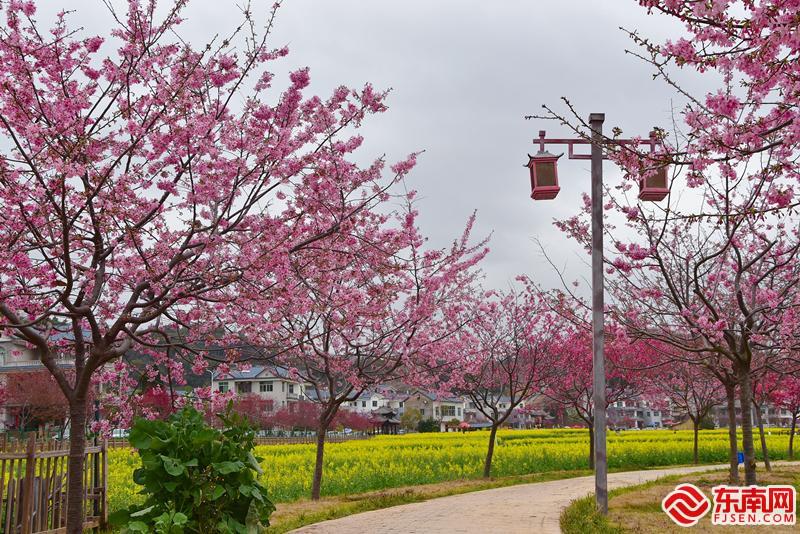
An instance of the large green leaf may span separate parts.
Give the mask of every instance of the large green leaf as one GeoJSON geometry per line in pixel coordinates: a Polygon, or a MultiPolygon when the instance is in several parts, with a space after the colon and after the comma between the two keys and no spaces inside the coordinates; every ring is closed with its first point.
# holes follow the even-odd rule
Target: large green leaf
{"type": "Polygon", "coordinates": [[[147,532],[150,530],[148,526],[145,522],[141,521],[132,521],[127,526],[127,530],[134,532],[147,532]]]}
{"type": "Polygon", "coordinates": [[[184,465],[178,460],[167,456],[161,455],[160,457],[163,463],[165,471],[169,474],[173,476],[179,476],[184,473],[185,469],[184,465]]]}
{"type": "Polygon", "coordinates": [[[155,507],[155,505],[153,505],[130,514],[130,517],[141,517],[146,515],[152,511],[155,507]]]}
{"type": "Polygon", "coordinates": [[[191,440],[194,445],[199,446],[213,441],[218,437],[218,433],[215,429],[211,428],[203,428],[196,431],[192,434],[191,440]]]}
{"type": "Polygon", "coordinates": [[[225,475],[240,471],[244,468],[243,462],[239,461],[225,461],[221,462],[216,462],[211,464],[214,469],[220,474],[225,475]]]}
{"type": "Polygon", "coordinates": [[[152,443],[153,437],[145,430],[134,427],[131,431],[128,438],[129,442],[132,447],[141,451],[149,449],[152,443]]]}
{"type": "Polygon", "coordinates": [[[264,472],[257,458],[253,454],[252,452],[248,452],[247,456],[248,458],[248,462],[252,469],[254,469],[259,475],[263,475],[264,472]]]}

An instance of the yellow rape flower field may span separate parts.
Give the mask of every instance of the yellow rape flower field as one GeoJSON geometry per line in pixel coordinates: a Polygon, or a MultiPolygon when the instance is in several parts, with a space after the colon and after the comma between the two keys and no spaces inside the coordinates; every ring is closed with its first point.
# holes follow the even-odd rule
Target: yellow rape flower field
{"type": "MultiPolygon", "coordinates": [[[[356,494],[374,490],[455,480],[480,478],[489,432],[413,434],[393,436],[378,436],[368,439],[326,445],[322,494],[327,496],[356,494]]],[[[556,430],[504,430],[499,432],[492,473],[496,477],[588,468],[588,431],[581,429],[560,429],[556,430]]],[[[608,457],[610,469],[635,469],[691,463],[692,431],[652,430],[609,433],[608,457]]],[[[270,498],[275,502],[290,502],[309,496],[315,452],[314,444],[258,446],[256,450],[264,469],[263,481],[270,490],[270,498]]],[[[138,464],[138,457],[134,450],[121,448],[109,452],[109,507],[112,512],[142,500],[131,477],[138,464]]],[[[701,463],[726,463],[728,456],[727,429],[700,432],[699,454],[701,463]]],[[[771,459],[786,458],[789,437],[787,430],[771,430],[767,440],[771,459]]]]}

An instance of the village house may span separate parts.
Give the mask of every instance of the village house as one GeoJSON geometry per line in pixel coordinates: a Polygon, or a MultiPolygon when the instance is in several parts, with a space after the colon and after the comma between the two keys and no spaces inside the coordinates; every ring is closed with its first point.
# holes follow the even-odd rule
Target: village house
{"type": "Polygon", "coordinates": [[[306,392],[306,385],[300,380],[291,377],[286,369],[273,366],[253,366],[245,370],[230,371],[225,373],[212,372],[212,390],[223,393],[231,391],[239,395],[254,394],[270,402],[273,410],[278,410],[291,404],[307,399],[306,392]]]}
{"type": "Polygon", "coordinates": [[[390,408],[396,415],[400,416],[404,413],[405,403],[409,396],[388,385],[381,385],[373,390],[364,391],[356,400],[346,402],[342,407],[345,409],[367,415],[377,411],[383,408],[390,408]]]}
{"type": "Polygon", "coordinates": [[[608,409],[608,425],[614,428],[625,429],[636,428],[640,429],[647,428],[664,428],[664,420],[669,418],[669,413],[648,401],[641,399],[631,399],[617,402],[610,405],[608,409]]]}
{"type": "Polygon", "coordinates": [[[450,429],[454,429],[453,423],[459,423],[464,421],[466,405],[465,399],[459,397],[438,395],[437,393],[423,391],[418,389],[411,391],[408,397],[404,402],[404,409],[418,409],[423,419],[432,419],[439,422],[441,432],[450,429]]]}
{"type": "MultiPolygon", "coordinates": [[[[761,406],[761,415],[763,423],[765,427],[782,427],[787,428],[791,426],[792,416],[792,412],[770,403],[766,403],[761,406]]],[[[716,425],[721,428],[728,426],[728,412],[727,405],[722,404],[712,409],[712,417],[716,425]]],[[[741,421],[741,405],[737,398],[735,406],[735,415],[737,420],[741,421]]],[[[751,419],[753,426],[756,426],[757,422],[755,405],[750,409],[751,413],[751,419]]]]}
{"type": "MultiPolygon", "coordinates": [[[[0,375],[5,375],[15,372],[44,370],[37,350],[24,341],[8,337],[0,337],[0,375]]],[[[74,361],[70,358],[57,358],[56,363],[62,367],[70,367],[74,366],[74,361]]]]}
{"type": "MultiPolygon", "coordinates": [[[[544,410],[539,396],[531,396],[530,398],[522,400],[514,409],[502,426],[519,429],[528,429],[552,426],[553,418],[544,410]]],[[[465,399],[465,420],[473,429],[488,428],[492,425],[486,417],[477,407],[473,400],[465,399]]],[[[508,409],[511,399],[507,396],[501,396],[497,401],[497,409],[503,412],[508,409]]]]}
{"type": "MultiPolygon", "coordinates": [[[[4,388],[8,381],[13,379],[13,375],[19,373],[28,373],[46,370],[40,359],[38,351],[27,343],[23,341],[9,337],[0,337],[0,388],[4,388]]],[[[4,404],[0,408],[0,430],[14,426],[13,418],[9,414],[8,406],[4,404]]],[[[59,367],[70,368],[74,366],[74,360],[67,358],[57,358],[56,363],[59,367]]],[[[69,334],[55,334],[59,335],[71,335],[69,334]]]]}
{"type": "Polygon", "coordinates": [[[376,391],[365,391],[355,400],[346,402],[342,407],[351,411],[363,414],[369,414],[381,408],[386,407],[387,399],[380,393],[376,391]]]}

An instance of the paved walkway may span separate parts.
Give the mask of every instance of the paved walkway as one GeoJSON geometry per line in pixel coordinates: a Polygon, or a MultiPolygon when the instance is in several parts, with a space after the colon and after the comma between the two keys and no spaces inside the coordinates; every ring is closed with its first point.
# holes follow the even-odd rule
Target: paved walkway
{"type": "MultiPolygon", "coordinates": [[[[454,534],[459,533],[492,534],[542,534],[559,533],[559,519],[561,511],[573,500],[594,492],[594,478],[590,476],[479,491],[446,497],[357,514],[304,527],[292,532],[308,534],[454,534]]],[[[703,466],[614,473],[608,475],[609,489],[642,483],[668,475],[727,468],[727,466],[703,466]]]]}

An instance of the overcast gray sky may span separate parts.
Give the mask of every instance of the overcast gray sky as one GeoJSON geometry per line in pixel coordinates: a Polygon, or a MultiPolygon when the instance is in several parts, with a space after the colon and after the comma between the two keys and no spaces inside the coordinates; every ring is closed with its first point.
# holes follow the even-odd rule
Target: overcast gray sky
{"type": "MultiPolygon", "coordinates": [[[[413,151],[426,150],[409,182],[420,194],[421,228],[440,247],[459,235],[470,212],[478,210],[477,236],[493,233],[491,254],[484,265],[490,286],[501,287],[522,272],[553,286],[557,278],[543,259],[532,239],[539,238],[559,264],[567,264],[570,278],[587,275],[586,254],[574,242],[568,241],[552,226],[552,219],[576,213],[581,193],[589,190],[588,161],[562,159],[559,167],[562,190],[555,201],[531,201],[526,163],[536,131],[545,127],[552,136],[568,133],[554,124],[523,120],[524,115],[539,112],[542,103],[559,106],[559,98],[566,95],[585,116],[590,112],[606,112],[606,128],[619,125],[627,135],[645,135],[655,125],[669,126],[674,93],[661,81],[652,81],[652,69],[624,51],[633,45],[619,27],[635,29],[659,42],[682,33],[682,28],[669,18],[647,15],[635,0],[494,0],[284,0],[272,41],[275,46],[289,44],[291,54],[274,67],[284,82],[289,69],[310,66],[313,91],[325,95],[338,84],[358,86],[370,80],[377,88],[394,88],[389,100],[390,111],[366,123],[363,154],[396,160],[413,151]]],[[[235,27],[241,16],[232,0],[193,0],[183,32],[199,42],[235,27]]],[[[100,0],[50,0],[39,4],[46,14],[66,7],[78,10],[76,20],[89,31],[105,35],[110,22],[100,0]]],[[[610,162],[605,165],[607,181],[619,181],[619,174],[610,162]]],[[[255,13],[265,14],[271,2],[252,0],[255,13]]]]}

